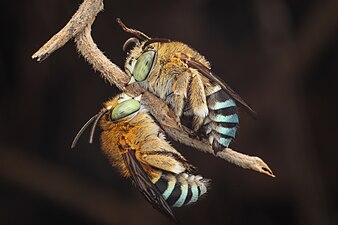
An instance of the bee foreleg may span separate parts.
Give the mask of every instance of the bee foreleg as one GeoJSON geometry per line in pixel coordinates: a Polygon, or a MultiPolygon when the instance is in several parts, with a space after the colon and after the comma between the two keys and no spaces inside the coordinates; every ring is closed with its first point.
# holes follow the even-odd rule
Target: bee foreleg
{"type": "Polygon", "coordinates": [[[173,101],[173,108],[175,112],[178,117],[181,117],[183,110],[185,102],[185,100],[187,97],[187,91],[191,78],[191,74],[187,71],[183,72],[185,73],[179,75],[176,81],[174,82],[173,87],[173,97],[172,95],[173,101]]]}
{"type": "Polygon", "coordinates": [[[193,130],[196,131],[200,128],[203,123],[204,119],[208,114],[208,110],[206,98],[205,94],[204,85],[201,78],[198,74],[198,73],[194,68],[190,70],[196,74],[196,75],[192,77],[192,80],[190,85],[189,96],[191,108],[193,112],[194,117],[193,120],[193,130]]]}

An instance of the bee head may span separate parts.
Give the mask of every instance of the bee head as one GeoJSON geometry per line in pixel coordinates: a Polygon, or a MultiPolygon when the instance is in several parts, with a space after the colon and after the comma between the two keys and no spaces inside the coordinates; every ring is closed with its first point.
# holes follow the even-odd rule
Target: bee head
{"type": "Polygon", "coordinates": [[[132,77],[129,83],[137,82],[141,82],[145,80],[151,72],[155,63],[156,59],[156,50],[153,46],[149,46],[145,49],[144,46],[147,42],[148,41],[139,42],[138,39],[134,38],[130,38],[125,42],[124,47],[124,51],[126,48],[126,46],[133,42],[135,45],[130,51],[128,54],[125,64],[125,70],[128,75],[132,77]]]}
{"type": "Polygon", "coordinates": [[[102,129],[105,129],[106,125],[108,126],[113,122],[132,119],[141,108],[141,103],[140,103],[142,95],[136,97],[132,97],[124,93],[122,93],[111,100],[105,103],[104,104],[104,108],[97,114],[90,118],[80,130],[75,137],[70,148],[74,148],[83,132],[87,129],[89,125],[93,123],[91,130],[89,139],[89,143],[92,143],[96,127],[102,117],[102,121],[101,125],[102,129]]]}
{"type": "Polygon", "coordinates": [[[129,28],[117,17],[117,21],[124,31],[133,35],[134,37],[129,38],[123,45],[123,50],[126,52],[130,44],[134,44],[130,51],[126,60],[125,66],[125,70],[127,74],[131,76],[131,79],[129,83],[137,82],[141,82],[145,80],[151,72],[153,68],[156,61],[156,48],[151,44],[156,43],[161,43],[172,42],[168,39],[158,38],[152,38],[148,36],[142,32],[134,29],[129,28]]]}
{"type": "Polygon", "coordinates": [[[149,75],[153,70],[157,60],[157,50],[159,46],[157,43],[170,42],[170,40],[166,39],[161,39],[155,38],[140,42],[135,38],[131,38],[126,41],[124,45],[124,50],[131,42],[135,42],[135,46],[130,51],[126,60],[125,65],[125,70],[128,75],[132,77],[129,83],[142,82],[146,80],[149,75]]]}

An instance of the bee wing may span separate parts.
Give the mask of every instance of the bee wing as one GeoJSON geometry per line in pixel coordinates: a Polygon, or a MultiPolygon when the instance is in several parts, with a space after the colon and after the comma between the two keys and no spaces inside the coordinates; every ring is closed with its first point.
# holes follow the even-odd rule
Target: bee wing
{"type": "Polygon", "coordinates": [[[215,82],[219,85],[220,85],[222,89],[240,104],[253,118],[257,119],[257,114],[232,88],[219,77],[216,74],[212,73],[210,69],[201,63],[183,54],[183,55],[182,59],[191,67],[198,70],[201,73],[209,79],[215,82]]]}
{"type": "Polygon", "coordinates": [[[151,205],[160,212],[176,222],[176,219],[170,207],[163,197],[157,188],[151,181],[149,177],[143,169],[139,162],[136,158],[134,152],[130,150],[123,154],[122,155],[125,163],[129,171],[133,182],[151,205]]]}

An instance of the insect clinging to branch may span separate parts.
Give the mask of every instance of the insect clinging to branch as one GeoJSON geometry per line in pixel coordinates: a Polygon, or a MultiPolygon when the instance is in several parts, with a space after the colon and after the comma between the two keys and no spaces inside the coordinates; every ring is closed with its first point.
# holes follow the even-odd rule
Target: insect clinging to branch
{"type": "Polygon", "coordinates": [[[125,31],[135,36],[127,40],[123,46],[124,51],[130,43],[134,44],[127,57],[125,64],[125,70],[127,74],[131,76],[131,83],[136,82],[141,86],[167,102],[167,103],[175,112],[180,122],[184,123],[184,119],[192,117],[192,124],[189,125],[197,134],[200,138],[207,138],[215,153],[228,147],[230,143],[235,137],[239,122],[237,104],[243,107],[255,118],[256,114],[252,109],[244,100],[223,81],[211,71],[210,63],[199,53],[183,43],[166,39],[156,38],[152,38],[139,31],[126,27],[118,18],[118,22],[125,31]]]}
{"type": "Polygon", "coordinates": [[[126,73],[104,55],[98,48],[91,35],[91,27],[98,13],[103,10],[103,0],[84,0],[77,11],[66,25],[37,51],[31,57],[41,62],[70,40],[74,40],[80,54],[110,83],[124,92],[104,104],[104,108],[87,122],[75,137],[72,147],[74,147],[82,132],[93,122],[90,138],[91,143],[97,123],[102,127],[101,141],[103,150],[109,158],[112,164],[118,168],[123,176],[131,178],[135,184],[150,203],[161,212],[174,219],[171,206],[178,207],[195,202],[208,191],[209,181],[198,175],[193,175],[193,168],[178,151],[173,148],[164,138],[164,130],[168,136],[181,143],[212,154],[244,168],[254,170],[275,177],[266,163],[258,157],[242,154],[227,147],[235,136],[239,122],[237,110],[237,103],[255,117],[255,113],[247,103],[223,81],[212,72],[208,61],[196,51],[181,42],[174,42],[167,39],[152,38],[139,31],[128,28],[119,20],[120,24],[125,31],[135,36],[124,43],[124,50],[131,43],[135,44],[126,60],[125,67],[126,73]],[[186,117],[192,121],[189,127],[181,126],[176,122],[184,122],[186,117]],[[128,85],[128,81],[137,83],[141,86],[128,85]],[[141,105],[140,98],[140,93],[143,97],[141,105]]]}
{"type": "Polygon", "coordinates": [[[203,178],[199,175],[192,175],[194,167],[188,163],[184,157],[165,140],[165,136],[160,128],[140,103],[141,96],[133,97],[123,93],[113,98],[105,103],[103,109],[86,123],[76,136],[71,147],[75,147],[77,141],[84,130],[93,122],[92,131],[90,137],[90,143],[92,140],[95,128],[98,122],[102,130],[101,137],[101,144],[103,152],[106,154],[113,166],[117,167],[122,176],[130,178],[147,200],[155,208],[167,216],[175,220],[171,207],[179,207],[196,202],[200,197],[206,193],[209,185],[209,180],[203,178]]]}

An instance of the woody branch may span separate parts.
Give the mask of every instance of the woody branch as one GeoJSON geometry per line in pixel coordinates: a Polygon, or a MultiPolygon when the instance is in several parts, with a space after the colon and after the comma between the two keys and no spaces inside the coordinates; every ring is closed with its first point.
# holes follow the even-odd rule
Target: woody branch
{"type": "MultiPolygon", "coordinates": [[[[116,86],[127,94],[135,96],[143,94],[142,103],[156,119],[167,134],[175,140],[181,143],[211,154],[215,154],[210,145],[204,140],[197,140],[190,137],[189,134],[194,133],[189,129],[181,125],[177,124],[175,115],[173,111],[169,109],[165,102],[153,95],[136,84],[128,85],[130,79],[126,73],[108,59],[98,48],[91,36],[91,27],[98,13],[103,10],[103,0],[84,0],[77,11],[66,25],[36,52],[31,56],[38,61],[43,61],[50,55],[65,44],[71,39],[74,39],[79,52],[95,70],[100,72],[103,77],[111,84],[116,86]]],[[[252,169],[270,176],[274,176],[270,168],[260,158],[253,156],[249,156],[235,151],[229,148],[227,148],[222,151],[217,153],[216,156],[247,169],[252,169]]]]}

